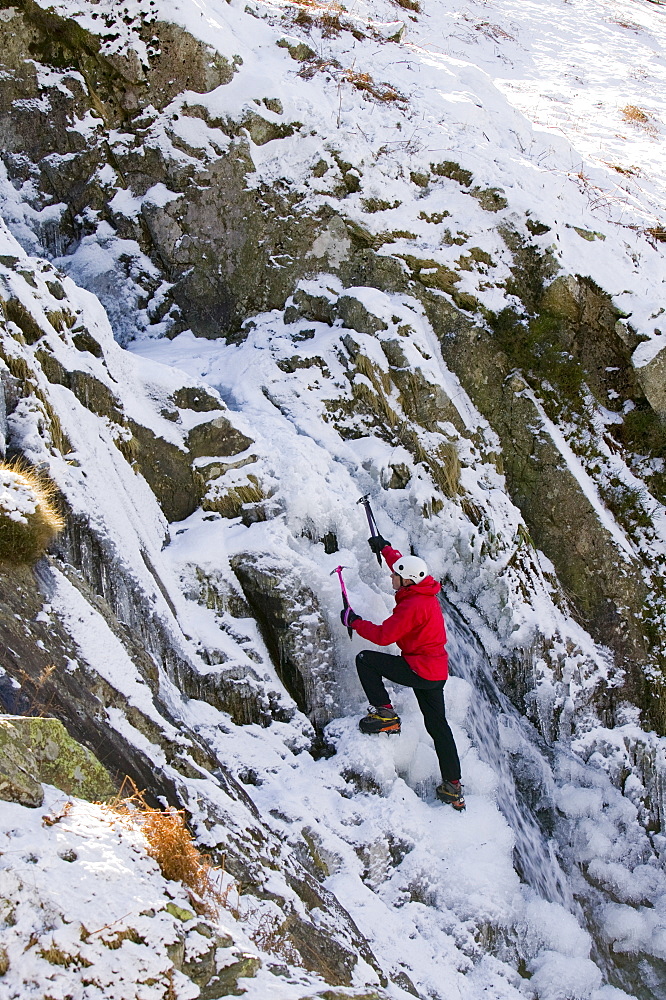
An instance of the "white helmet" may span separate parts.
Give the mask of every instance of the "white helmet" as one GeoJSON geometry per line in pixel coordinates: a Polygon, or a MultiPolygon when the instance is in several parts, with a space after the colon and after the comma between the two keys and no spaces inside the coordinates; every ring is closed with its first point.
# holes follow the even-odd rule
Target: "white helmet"
{"type": "Polygon", "coordinates": [[[428,574],[427,566],[424,560],[416,556],[403,556],[393,565],[392,570],[405,580],[409,580],[416,583],[422,581],[428,574]]]}

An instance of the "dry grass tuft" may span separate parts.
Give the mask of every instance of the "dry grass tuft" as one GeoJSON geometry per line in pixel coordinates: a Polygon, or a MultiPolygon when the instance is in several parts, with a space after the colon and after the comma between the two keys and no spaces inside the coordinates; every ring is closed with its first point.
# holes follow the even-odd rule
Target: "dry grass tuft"
{"type": "Polygon", "coordinates": [[[633,22],[612,18],[610,22],[628,30],[632,30],[636,32],[642,32],[641,26],[633,22]]]}
{"type": "Polygon", "coordinates": [[[622,116],[625,121],[643,125],[647,125],[650,121],[650,116],[640,108],[634,105],[626,105],[621,111],[622,116]]]}
{"type": "Polygon", "coordinates": [[[458,448],[454,441],[448,441],[439,446],[435,454],[436,464],[435,468],[437,473],[436,479],[446,497],[452,498],[460,493],[460,484],[461,466],[458,448]]]}
{"type": "Polygon", "coordinates": [[[338,13],[327,11],[321,15],[318,21],[319,26],[322,32],[323,37],[328,38],[335,36],[343,30],[343,24],[338,13]]]}
{"type": "Polygon", "coordinates": [[[202,505],[205,510],[216,511],[226,518],[233,518],[242,516],[243,510],[253,506],[254,514],[257,520],[265,520],[265,512],[259,505],[269,498],[261,487],[258,479],[250,473],[247,478],[247,482],[224,488],[213,485],[204,499],[202,505]]]}
{"type": "Polygon", "coordinates": [[[74,966],[78,968],[90,967],[92,963],[87,960],[80,955],[66,952],[59,947],[52,941],[51,945],[47,948],[41,950],[39,955],[51,964],[67,968],[74,966]]]}
{"type": "Polygon", "coordinates": [[[296,5],[305,8],[333,13],[341,13],[345,11],[345,8],[340,4],[336,2],[326,3],[321,2],[321,0],[291,0],[296,5]]]}
{"type": "MultiPolygon", "coordinates": [[[[71,800],[66,802],[62,808],[56,813],[53,812],[49,814],[44,815],[42,819],[42,824],[48,827],[52,826],[60,822],[68,816],[74,803],[71,800]]],[[[52,669],[56,669],[54,665],[52,669]]]]}
{"type": "Polygon", "coordinates": [[[146,944],[145,940],[133,927],[129,927],[115,933],[111,937],[100,936],[101,943],[110,950],[117,950],[121,948],[124,941],[128,940],[136,944],[146,944]]]}
{"type": "Polygon", "coordinates": [[[394,209],[400,206],[402,202],[398,200],[389,201],[376,197],[369,197],[371,198],[362,199],[361,204],[364,211],[370,213],[375,213],[394,209]]]}
{"type": "Polygon", "coordinates": [[[157,863],[163,876],[168,880],[181,882],[187,890],[194,909],[200,914],[215,917],[227,901],[227,895],[219,888],[215,873],[220,870],[215,868],[210,859],[200,851],[186,824],[184,811],[169,807],[165,810],[149,807],[142,793],[130,779],[126,778],[117,798],[104,807],[141,831],[147,843],[147,852],[157,863]],[[131,786],[131,795],[122,796],[127,783],[131,786]]]}
{"type": "Polygon", "coordinates": [[[262,915],[254,929],[249,932],[251,938],[259,948],[281,958],[285,961],[296,966],[302,965],[301,956],[289,939],[286,928],[287,921],[273,914],[266,913],[262,915]]]}
{"type": "Polygon", "coordinates": [[[491,23],[487,21],[483,21],[474,25],[474,29],[494,41],[507,40],[515,41],[515,37],[506,31],[498,25],[491,23]]]}
{"type": "Polygon", "coordinates": [[[652,237],[655,241],[660,242],[666,242],[666,227],[654,227],[645,230],[646,235],[652,237]]]}
{"type": "Polygon", "coordinates": [[[58,509],[58,491],[52,480],[23,461],[15,461],[8,463],[0,463],[0,562],[15,564],[31,563],[41,556],[49,544],[64,527],[65,522],[58,509]]]}
{"type": "Polygon", "coordinates": [[[186,887],[200,897],[207,895],[214,885],[211,879],[211,864],[200,852],[187,828],[183,811],[170,808],[163,811],[145,808],[142,812],[141,828],[148,843],[148,852],[157,862],[164,877],[170,880],[182,882],[186,887]]]}
{"type": "Polygon", "coordinates": [[[66,309],[59,309],[46,312],[47,318],[53,327],[58,333],[62,333],[66,329],[71,329],[75,324],[77,320],[77,315],[66,309]]]}
{"type": "Polygon", "coordinates": [[[628,167],[624,167],[618,164],[612,163],[607,163],[612,169],[621,174],[627,176],[637,176],[640,172],[640,168],[635,166],[628,167]]]}
{"type": "Polygon", "coordinates": [[[357,89],[368,93],[377,100],[381,102],[389,102],[393,101],[404,100],[401,94],[394,88],[387,84],[379,84],[375,82],[370,74],[358,72],[352,69],[346,70],[343,78],[357,89]]]}

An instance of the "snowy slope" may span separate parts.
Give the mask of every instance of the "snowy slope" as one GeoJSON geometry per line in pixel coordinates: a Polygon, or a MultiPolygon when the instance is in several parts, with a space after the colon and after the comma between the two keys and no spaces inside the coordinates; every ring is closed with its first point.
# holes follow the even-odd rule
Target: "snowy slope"
{"type": "MultiPolygon", "coordinates": [[[[550,230],[541,243],[552,246],[565,271],[587,274],[612,295],[639,333],[651,338],[660,330],[664,278],[663,251],[647,231],[663,229],[666,213],[666,193],[660,165],[666,109],[663,96],[666,72],[666,13],[648,0],[454,3],[439,0],[414,13],[391,2],[354,3],[353,7],[319,5],[163,0],[158,14],[179,23],[230,60],[239,55],[243,63],[232,82],[205,95],[182,94],[157,120],[147,141],[183,158],[167,136],[179,107],[204,106],[212,118],[239,117],[263,98],[278,96],[284,115],[261,109],[268,121],[308,122],[293,137],[251,148],[257,172],[250,183],[294,182],[306,195],[305,206],[330,201],[330,177],[312,178],[312,164],[335,151],[366,179],[360,192],[345,200],[345,213],[380,231],[409,231],[414,237],[391,245],[391,252],[416,250],[445,264],[461,253],[456,245],[443,250],[440,240],[446,224],[426,222],[418,216],[452,208],[469,245],[479,245],[497,259],[487,282],[470,277],[470,288],[489,309],[497,306],[496,281],[506,278],[506,252],[495,234],[498,221],[451,181],[425,193],[410,181],[410,173],[426,170],[433,161],[454,160],[473,173],[476,187],[500,188],[507,201],[506,220],[530,214],[550,230]],[[276,41],[306,42],[318,58],[306,73],[276,41]],[[399,205],[368,220],[362,202],[373,197],[399,205]],[[369,74],[380,98],[354,85],[357,74],[369,74]],[[339,18],[331,27],[316,20],[320,13],[339,18]],[[396,99],[380,99],[389,87],[396,99]]],[[[111,54],[135,48],[140,58],[147,58],[145,45],[137,36],[142,17],[155,12],[137,0],[123,4],[127,26],[113,20],[114,4],[61,1],[51,6],[105,38],[107,16],[115,31],[102,50],[111,54]]],[[[210,156],[210,141],[225,142],[219,132],[185,113],[175,128],[204,159],[210,156]]]]}
{"type": "MultiPolygon", "coordinates": [[[[1,255],[19,259],[20,267],[1,265],[4,287],[41,319],[50,349],[63,365],[82,366],[121,398],[127,415],[177,445],[189,428],[162,416],[163,403],[178,386],[209,386],[237,427],[253,439],[250,463],[223,473],[220,490],[257,483],[267,499],[268,518],[250,524],[200,510],[169,527],[146,483],[115,446],[122,429],[79,404],[64,386],[40,382],[73,448],[62,457],[44,437],[45,416],[34,400],[24,400],[10,419],[12,434],[32,461],[47,464],[72,509],[106,539],[180,652],[205,674],[213,658],[255,674],[264,693],[276,689],[291,720],[239,726],[216,707],[183,694],[161,670],[158,697],[148,688],[127,650],[56,566],[48,613],[66,625],[86,662],[173,741],[179,727],[196,734],[241,781],[285,856],[303,857],[367,938],[389,983],[362,959],[350,987],[329,995],[515,1000],[622,1000],[623,996],[662,997],[666,950],[666,887],[663,834],[647,829],[647,803],[663,815],[666,787],[664,741],[642,732],[629,706],[624,726],[607,731],[588,707],[596,688],[621,681],[620,671],[568,613],[548,560],[524,542],[524,522],[508,497],[497,459],[498,439],[445,364],[422,307],[410,297],[357,287],[353,294],[387,326],[377,336],[319,322],[286,323],[282,311],[254,315],[242,343],[199,340],[186,331],[172,341],[160,338],[165,326],[136,318],[139,336],[128,354],[116,345],[100,303],[83,287],[129,247],[102,229],[70,256],[57,258],[68,302],[103,346],[105,361],[81,353],[50,325],[52,265],[40,259],[26,194],[2,181],[0,201],[14,238],[3,229],[1,255]],[[399,741],[363,739],[354,718],[363,708],[352,662],[361,645],[339,628],[335,566],[343,562],[354,606],[377,621],[392,605],[388,586],[365,545],[366,526],[357,498],[370,490],[383,534],[425,556],[451,602],[453,672],[446,701],[463,760],[468,809],[461,817],[435,804],[436,760],[409,693],[395,693],[406,731],[399,741]],[[335,757],[316,760],[305,751],[313,729],[282,687],[255,622],[198,602],[192,581],[218,576],[239,591],[230,560],[247,553],[266,554],[290,567],[318,598],[334,647],[325,705],[335,757]],[[422,435],[429,449],[455,443],[465,492],[479,517],[475,525],[459,498],[448,499],[408,451],[372,432],[350,439],[326,406],[352,400],[345,337],[382,372],[389,369],[382,347],[407,322],[412,330],[405,347],[410,366],[455,401],[455,422],[422,435]],[[538,635],[550,644],[532,663],[538,734],[497,691],[489,657],[519,655],[538,635]],[[392,467],[404,462],[413,472],[408,489],[387,489],[392,467]],[[646,790],[634,750],[643,746],[652,784],[646,790]],[[327,556],[315,539],[334,533],[339,550],[327,556]],[[314,363],[289,371],[296,333],[299,356],[314,363]],[[557,706],[558,731],[548,731],[557,706]]],[[[381,250],[452,266],[473,248],[489,256],[462,273],[458,289],[493,311],[507,304],[511,257],[497,230],[501,222],[524,226],[527,215],[549,229],[537,238],[567,272],[588,275],[611,294],[641,337],[640,361],[648,361],[662,346],[666,270],[657,232],[666,224],[663,154],[666,10],[647,0],[424,3],[421,12],[382,0],[350,6],[161,0],[152,6],[240,65],[232,82],[205,95],[182,93],[152,123],[144,141],[174,157],[213,158],[226,144],[225,134],[185,110],[203,105],[211,118],[241,118],[256,100],[279,97],[283,111],[260,110],[267,120],[306,123],[278,142],[252,145],[252,185],[288,183],[311,212],[324,205],[340,210],[341,158],[362,182],[344,197],[344,215],[384,241],[381,250]],[[450,159],[474,174],[467,185],[442,175],[425,189],[410,177],[450,159]],[[310,45],[317,57],[310,76],[277,40],[310,45]],[[341,27],[316,22],[322,11],[340,19],[341,27]],[[357,87],[366,72],[379,98],[357,87]],[[489,212],[479,195],[500,188],[489,212]],[[195,155],[173,145],[174,129],[195,155]],[[311,169],[322,158],[328,170],[317,178],[311,169]]],[[[324,993],[324,982],[305,972],[279,934],[284,912],[269,896],[274,889],[302,909],[278,870],[265,866],[259,902],[250,902],[233,934],[247,934],[264,957],[264,969],[245,995],[296,1000],[324,993]]],[[[49,5],[103,36],[104,51],[148,53],[137,29],[149,6],[139,0],[117,3],[70,0],[49,5]]],[[[203,843],[224,850],[229,831],[209,822],[211,804],[222,804],[238,829],[248,822],[248,807],[212,789],[213,781],[188,778],[183,792],[203,843]]],[[[299,288],[337,302],[344,290],[331,270],[343,249],[332,239],[314,249],[322,273],[299,288]]],[[[571,452],[569,464],[620,548],[632,559],[636,544],[609,515],[582,463],[571,452]]],[[[36,819],[18,846],[39,854],[37,895],[58,863],[36,819]]],[[[108,721],[162,766],[165,753],[111,707],[108,721]]],[[[122,842],[106,865],[123,871],[114,884],[114,914],[122,912],[131,847],[122,842]]],[[[0,983],[0,996],[43,995],[45,970],[38,966],[34,982],[0,983]]],[[[12,949],[29,942],[39,905],[30,899],[12,949]]],[[[163,889],[145,863],[141,874],[151,910],[163,889]]],[[[139,198],[113,190],[116,212],[137,215],[139,198]]],[[[115,994],[82,986],[82,978],[66,987],[87,1000],[115,994]]],[[[25,821],[14,806],[4,831],[11,841],[25,821]]],[[[126,960],[136,980],[148,959],[143,951],[126,960]]],[[[145,1000],[164,996],[163,984],[143,984],[145,1000]]],[[[47,928],[66,951],[72,930],[47,928]]],[[[150,937],[153,963],[165,940],[161,929],[150,937]]],[[[173,193],[150,189],[149,201],[166,205],[173,193]]],[[[16,337],[8,348],[23,358],[32,354],[16,337]]],[[[176,996],[190,996],[191,983],[176,983],[176,996]]],[[[388,399],[407,424],[395,391],[388,399]]]]}

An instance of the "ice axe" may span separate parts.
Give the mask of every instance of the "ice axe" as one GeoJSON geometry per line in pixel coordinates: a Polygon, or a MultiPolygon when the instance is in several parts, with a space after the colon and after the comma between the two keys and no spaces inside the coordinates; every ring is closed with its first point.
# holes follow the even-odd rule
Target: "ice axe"
{"type": "MultiPolygon", "coordinates": [[[[341,588],[343,606],[343,610],[347,609],[350,605],[345,584],[343,579],[342,572],[345,567],[340,565],[331,571],[330,576],[337,572],[341,588]]],[[[348,633],[351,640],[354,630],[349,626],[347,626],[348,633]]]]}
{"type": "MultiPolygon", "coordinates": [[[[379,533],[370,503],[370,494],[366,494],[356,502],[364,505],[365,510],[372,538],[380,534],[379,533]]],[[[381,568],[382,562],[382,557],[380,552],[377,552],[376,555],[378,563],[381,568]]]]}

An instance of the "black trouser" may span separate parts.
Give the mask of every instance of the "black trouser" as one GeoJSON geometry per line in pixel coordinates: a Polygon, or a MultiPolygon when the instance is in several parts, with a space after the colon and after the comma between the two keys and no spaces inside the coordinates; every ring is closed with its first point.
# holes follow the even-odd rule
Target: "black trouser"
{"type": "Polygon", "coordinates": [[[423,716],[426,730],[433,740],[439,763],[443,780],[459,780],[461,776],[460,764],[456,746],[445,712],[444,696],[443,692],[445,681],[424,679],[414,672],[403,657],[376,651],[364,650],[355,658],[360,681],[370,704],[375,707],[389,704],[391,700],[383,682],[383,678],[413,689],[423,716]]]}

